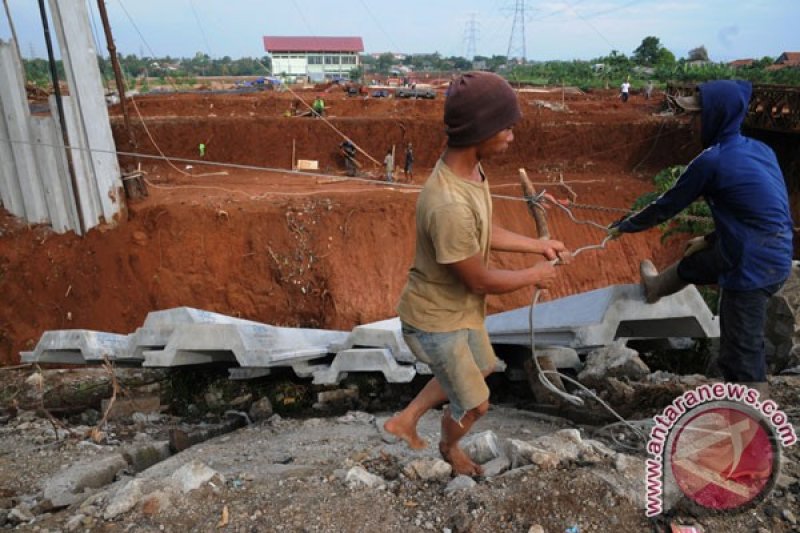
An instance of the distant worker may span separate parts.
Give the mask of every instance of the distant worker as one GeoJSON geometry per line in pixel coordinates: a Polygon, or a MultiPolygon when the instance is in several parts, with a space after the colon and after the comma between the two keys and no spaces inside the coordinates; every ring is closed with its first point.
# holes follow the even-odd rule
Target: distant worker
{"type": "Polygon", "coordinates": [[[318,95],[312,104],[312,108],[314,112],[315,117],[320,117],[324,116],[325,112],[325,103],[321,95],[318,95]]]}
{"type": "Polygon", "coordinates": [[[199,155],[202,159],[203,158],[205,157],[206,151],[206,146],[203,142],[198,145],[199,155]]]}
{"type": "Polygon", "coordinates": [[[384,159],[386,181],[390,183],[393,182],[394,158],[392,154],[392,149],[389,149],[384,159]]]}
{"type": "Polygon", "coordinates": [[[413,177],[413,168],[414,156],[412,147],[412,143],[408,142],[405,153],[404,172],[405,176],[410,183],[413,177]]]}
{"type": "Polygon", "coordinates": [[[357,175],[357,169],[359,165],[356,159],[357,150],[354,144],[348,140],[346,140],[340,144],[340,150],[344,158],[347,176],[354,177],[357,175]]]}
{"type": "Polygon", "coordinates": [[[621,88],[620,99],[621,97],[623,103],[626,103],[628,101],[629,97],[630,88],[631,84],[626,80],[621,84],[621,88]]]}
{"type": "Polygon", "coordinates": [[[645,88],[645,99],[648,100],[651,98],[652,94],[654,88],[652,80],[649,80],[645,88]]]}

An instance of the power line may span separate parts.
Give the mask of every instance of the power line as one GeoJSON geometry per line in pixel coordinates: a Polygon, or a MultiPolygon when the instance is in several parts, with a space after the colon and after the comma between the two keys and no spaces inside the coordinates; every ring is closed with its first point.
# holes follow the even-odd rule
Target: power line
{"type": "Polygon", "coordinates": [[[99,32],[97,26],[96,19],[93,6],[91,4],[87,7],[91,16],[92,31],[94,40],[96,47],[96,54],[102,57],[101,46],[99,39],[99,32]]]}
{"type": "Polygon", "coordinates": [[[477,19],[477,13],[470,13],[470,17],[466,23],[464,32],[465,50],[465,58],[470,61],[474,60],[474,59],[477,54],[477,42],[479,34],[479,23],[477,19]]]}
{"type": "Polygon", "coordinates": [[[122,0],[118,0],[119,5],[132,25],[142,41],[147,48],[150,53],[152,58],[156,58],[157,57],[140,30],[127,10],[123,4],[122,0]]]}
{"type": "Polygon", "coordinates": [[[527,54],[526,49],[525,22],[525,18],[526,0],[516,0],[515,5],[514,14],[507,55],[509,61],[513,58],[517,58],[523,63],[525,63],[527,54]]]}
{"type": "Polygon", "coordinates": [[[392,38],[386,31],[383,27],[380,21],[372,12],[364,0],[360,0],[361,4],[375,23],[379,29],[389,41],[391,45],[397,53],[402,52],[402,50],[392,38]]]}
{"type": "MultiPolygon", "coordinates": [[[[589,19],[580,14],[574,7],[574,6],[565,0],[571,11],[587,25],[596,33],[610,46],[612,50],[617,48],[609,39],[592,24],[589,21],[589,19]]],[[[635,1],[621,7],[626,7],[641,0],[634,0],[635,1]]]]}
{"type": "Polygon", "coordinates": [[[213,57],[207,36],[196,10],[194,4],[193,0],[188,0],[193,14],[196,21],[201,34],[203,40],[205,44],[207,53],[209,57],[213,57]]]}

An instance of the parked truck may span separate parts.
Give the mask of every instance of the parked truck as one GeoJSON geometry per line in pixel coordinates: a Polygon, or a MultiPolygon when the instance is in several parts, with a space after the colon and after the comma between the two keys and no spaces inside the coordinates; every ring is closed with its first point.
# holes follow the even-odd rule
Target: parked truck
{"type": "Polygon", "coordinates": [[[436,92],[433,88],[428,86],[424,87],[416,86],[410,87],[400,87],[395,90],[395,97],[400,98],[417,98],[434,99],[436,96],[436,92]]]}

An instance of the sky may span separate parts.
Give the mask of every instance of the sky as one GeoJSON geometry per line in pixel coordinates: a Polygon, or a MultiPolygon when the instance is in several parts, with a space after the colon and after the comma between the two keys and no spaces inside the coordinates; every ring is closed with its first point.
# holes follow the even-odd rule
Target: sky
{"type": "MultiPolygon", "coordinates": [[[[432,53],[465,56],[470,48],[468,27],[475,27],[474,49],[478,55],[507,55],[513,28],[516,28],[512,56],[521,55],[522,19],[524,28],[526,59],[535,61],[552,60],[592,59],[616,50],[630,56],[646,36],[654,36],[678,58],[687,56],[690,49],[704,45],[713,61],[728,61],[740,58],[776,57],[785,51],[800,51],[797,0],[525,0],[169,0],[105,0],[117,49],[122,55],[191,57],[200,51],[212,57],[262,57],[265,53],[261,37],[268,35],[362,36],[366,52],[432,53]],[[524,5],[524,16],[514,22],[517,5],[524,5]]],[[[45,57],[46,51],[38,5],[36,0],[6,0],[18,35],[23,56],[45,57]]],[[[87,0],[101,53],[108,55],[95,0],[87,0]]],[[[8,40],[12,34],[4,11],[0,13],[0,39],[8,40]]]]}

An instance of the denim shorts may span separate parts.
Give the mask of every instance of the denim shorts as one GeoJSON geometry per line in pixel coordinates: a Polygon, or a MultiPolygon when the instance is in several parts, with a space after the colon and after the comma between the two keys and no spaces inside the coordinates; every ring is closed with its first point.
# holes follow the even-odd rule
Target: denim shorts
{"type": "Polygon", "coordinates": [[[403,322],[402,329],[404,340],[418,360],[428,365],[445,392],[450,403],[450,415],[458,423],[469,410],[477,407],[489,399],[489,390],[482,373],[494,369],[498,363],[486,329],[462,329],[450,332],[429,332],[423,331],[403,322]]]}

